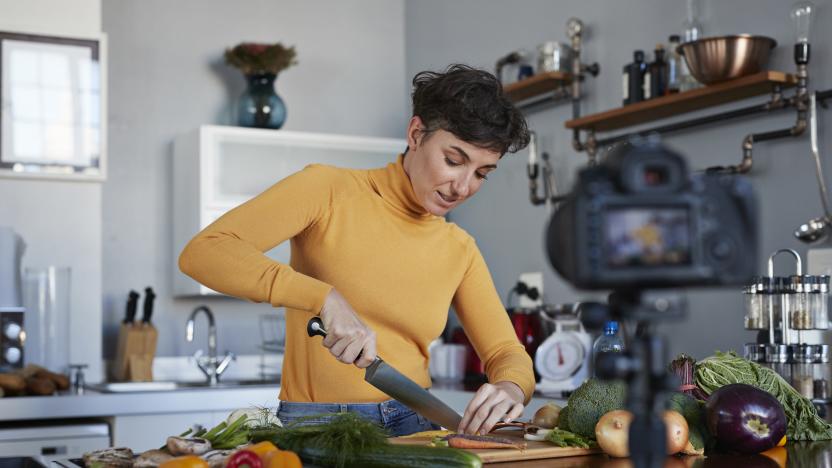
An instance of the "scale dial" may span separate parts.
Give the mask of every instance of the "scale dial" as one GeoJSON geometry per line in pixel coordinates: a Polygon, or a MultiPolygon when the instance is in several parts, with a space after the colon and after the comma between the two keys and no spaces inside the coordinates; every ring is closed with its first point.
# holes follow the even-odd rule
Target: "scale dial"
{"type": "Polygon", "coordinates": [[[538,349],[535,358],[535,366],[542,377],[553,382],[569,380],[580,368],[584,363],[586,352],[583,344],[577,337],[570,333],[555,333],[545,340],[538,349]]]}

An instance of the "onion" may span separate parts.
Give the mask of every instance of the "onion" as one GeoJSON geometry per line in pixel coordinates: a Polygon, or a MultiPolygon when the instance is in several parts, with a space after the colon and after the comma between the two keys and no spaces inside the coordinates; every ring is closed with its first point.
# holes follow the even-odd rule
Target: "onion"
{"type": "Polygon", "coordinates": [[[706,402],[706,413],[709,432],[715,437],[719,446],[724,450],[747,454],[759,453],[776,446],[786,433],[787,421],[783,407],[776,398],[767,392],[753,386],[744,384],[730,384],[719,388],[712,393],[706,402]]]}
{"type": "MultiPolygon", "coordinates": [[[[633,414],[625,410],[614,410],[603,415],[599,420],[595,428],[596,441],[604,452],[613,457],[629,457],[629,448],[628,443],[629,429],[633,419],[633,414]]],[[[667,454],[675,454],[684,450],[688,443],[689,429],[686,421],[682,415],[675,411],[665,411],[662,416],[666,429],[667,454]]]]}
{"type": "Polygon", "coordinates": [[[634,416],[629,411],[623,410],[615,410],[605,413],[599,420],[595,427],[596,441],[603,451],[609,455],[615,457],[625,457],[629,456],[628,438],[629,427],[634,416]]]}
{"type": "Polygon", "coordinates": [[[667,441],[667,454],[672,455],[683,451],[687,447],[689,436],[689,428],[686,420],[679,412],[673,411],[665,411],[662,418],[666,427],[667,441]]]}
{"type": "Polygon", "coordinates": [[[547,403],[539,408],[534,415],[532,419],[532,424],[544,428],[550,429],[556,427],[558,423],[561,407],[554,403],[547,403]]]}

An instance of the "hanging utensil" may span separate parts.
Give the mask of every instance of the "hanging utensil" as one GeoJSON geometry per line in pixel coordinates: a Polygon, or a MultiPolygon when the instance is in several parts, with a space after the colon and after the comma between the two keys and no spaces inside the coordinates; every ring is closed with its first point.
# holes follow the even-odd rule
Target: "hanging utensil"
{"type": "Polygon", "coordinates": [[[815,162],[815,167],[824,215],[810,220],[800,226],[794,233],[795,237],[804,242],[809,243],[818,241],[828,236],[832,222],[828,200],[829,200],[818,147],[817,128],[816,93],[810,93],[809,98],[810,130],[810,140],[811,152],[815,162]]]}

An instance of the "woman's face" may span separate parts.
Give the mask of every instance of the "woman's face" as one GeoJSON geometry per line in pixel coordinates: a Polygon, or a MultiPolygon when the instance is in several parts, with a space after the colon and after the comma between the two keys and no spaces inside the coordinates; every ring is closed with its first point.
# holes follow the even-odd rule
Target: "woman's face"
{"type": "Polygon", "coordinates": [[[458,138],[451,133],[440,129],[428,135],[423,132],[424,127],[419,117],[413,117],[408,127],[408,151],[404,161],[404,168],[409,177],[417,198],[425,210],[436,216],[443,216],[472,196],[480,189],[488,174],[496,168],[501,155],[497,152],[477,147],[458,138]]]}

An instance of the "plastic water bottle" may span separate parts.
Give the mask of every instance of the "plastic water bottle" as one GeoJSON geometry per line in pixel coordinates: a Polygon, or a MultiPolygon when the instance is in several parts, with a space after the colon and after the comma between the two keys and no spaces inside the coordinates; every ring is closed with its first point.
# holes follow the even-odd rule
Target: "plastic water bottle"
{"type": "Polygon", "coordinates": [[[594,360],[597,360],[600,355],[604,353],[620,353],[624,351],[624,344],[619,332],[618,321],[608,321],[605,325],[603,334],[596,339],[593,345],[593,352],[594,360]]]}

